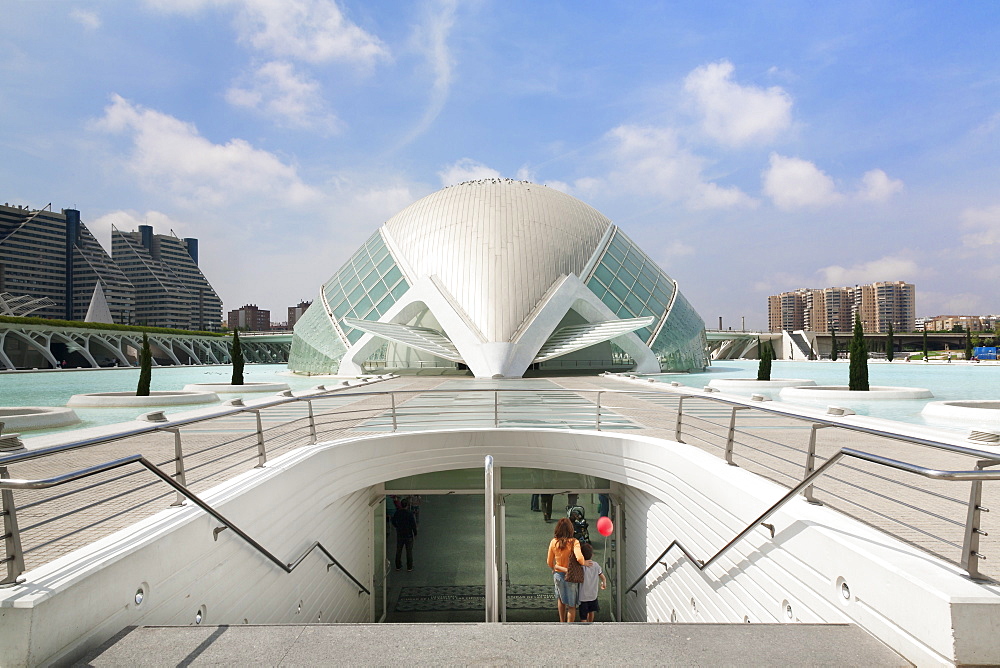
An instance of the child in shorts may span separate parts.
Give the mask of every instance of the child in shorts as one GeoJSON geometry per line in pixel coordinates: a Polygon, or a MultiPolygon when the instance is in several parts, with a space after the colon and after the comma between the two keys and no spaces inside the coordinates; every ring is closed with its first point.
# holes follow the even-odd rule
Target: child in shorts
{"type": "Polygon", "coordinates": [[[600,590],[606,589],[606,578],[599,563],[593,560],[593,547],[588,543],[580,543],[581,551],[587,562],[583,565],[584,579],[579,589],[579,596],[578,617],[579,621],[594,622],[595,613],[599,611],[598,596],[600,590]]]}

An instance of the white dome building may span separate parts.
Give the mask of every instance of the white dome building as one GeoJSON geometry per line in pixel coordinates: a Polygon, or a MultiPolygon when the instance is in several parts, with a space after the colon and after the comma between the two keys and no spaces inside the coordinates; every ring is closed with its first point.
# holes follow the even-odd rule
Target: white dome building
{"type": "Polygon", "coordinates": [[[390,369],[467,366],[477,377],[521,377],[529,367],[549,371],[631,369],[645,374],[668,370],[702,370],[708,363],[703,321],[677,289],[677,284],[599,211],[562,192],[524,181],[490,179],[457,184],[422,198],[388,220],[322,288],[318,297],[295,326],[289,368],[299,372],[356,375],[372,363],[390,369]]]}

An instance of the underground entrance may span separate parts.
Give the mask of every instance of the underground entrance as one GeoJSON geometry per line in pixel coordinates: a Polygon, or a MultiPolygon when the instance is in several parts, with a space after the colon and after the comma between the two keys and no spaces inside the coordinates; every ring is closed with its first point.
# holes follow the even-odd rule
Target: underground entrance
{"type": "Polygon", "coordinates": [[[487,542],[492,532],[495,551],[496,585],[500,622],[558,622],[551,571],[546,563],[546,553],[558,518],[567,516],[570,500],[583,509],[587,533],[597,561],[608,579],[608,588],[599,594],[600,609],[594,621],[612,621],[620,618],[616,610],[618,536],[602,537],[595,527],[600,510],[614,516],[617,511],[608,480],[558,471],[504,467],[496,477],[504,483],[493,488],[495,523],[487,521],[482,469],[465,469],[426,474],[385,482],[385,496],[377,505],[372,519],[376,522],[373,554],[375,561],[375,619],[393,623],[482,622],[487,616],[487,542]],[[400,570],[395,570],[396,534],[389,522],[397,503],[405,498],[419,505],[418,533],[414,541],[414,569],[409,572],[404,551],[400,570]],[[538,495],[552,494],[552,520],[546,523],[538,495]]]}

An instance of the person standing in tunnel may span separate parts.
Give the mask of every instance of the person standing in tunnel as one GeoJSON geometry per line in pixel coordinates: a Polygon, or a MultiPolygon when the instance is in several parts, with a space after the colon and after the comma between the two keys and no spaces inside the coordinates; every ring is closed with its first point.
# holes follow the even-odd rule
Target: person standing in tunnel
{"type": "Polygon", "coordinates": [[[402,551],[406,549],[407,571],[413,571],[413,543],[417,533],[417,525],[413,515],[409,510],[409,498],[403,498],[400,502],[398,508],[392,517],[391,522],[396,531],[396,543],[395,568],[398,572],[402,567],[402,551]]]}

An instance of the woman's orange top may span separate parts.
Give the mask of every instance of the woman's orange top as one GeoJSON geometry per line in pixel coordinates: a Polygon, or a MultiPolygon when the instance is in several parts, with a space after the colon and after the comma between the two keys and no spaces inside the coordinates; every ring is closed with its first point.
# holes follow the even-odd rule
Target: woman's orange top
{"type": "Polygon", "coordinates": [[[553,538],[549,545],[547,557],[547,562],[549,566],[553,571],[566,572],[569,562],[569,556],[571,552],[575,553],[578,562],[582,564],[587,563],[582,553],[579,542],[574,538],[570,538],[566,539],[563,549],[559,549],[557,539],[553,538]]]}

